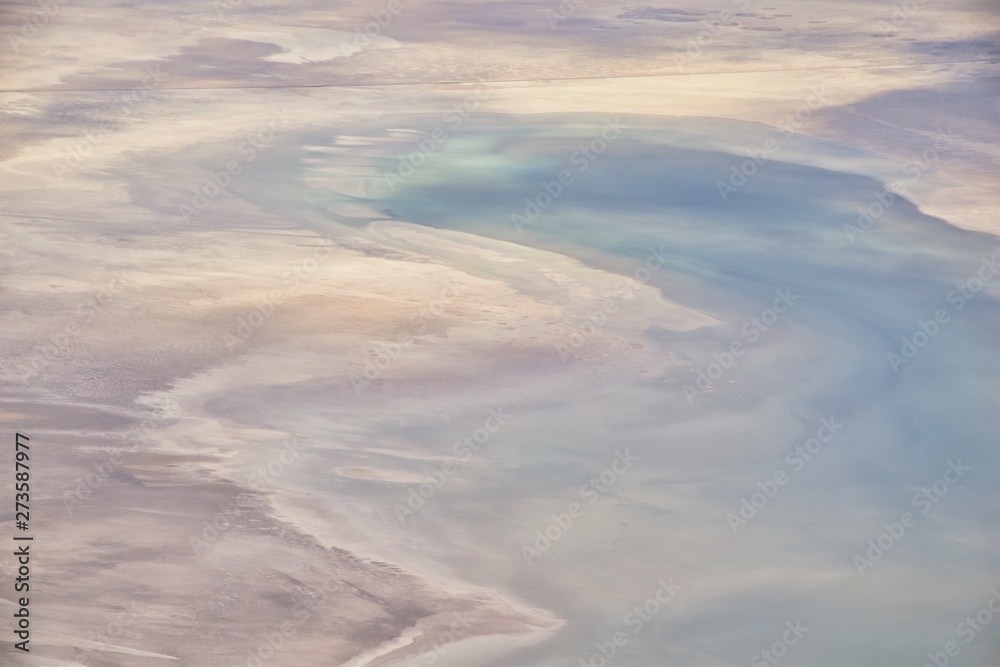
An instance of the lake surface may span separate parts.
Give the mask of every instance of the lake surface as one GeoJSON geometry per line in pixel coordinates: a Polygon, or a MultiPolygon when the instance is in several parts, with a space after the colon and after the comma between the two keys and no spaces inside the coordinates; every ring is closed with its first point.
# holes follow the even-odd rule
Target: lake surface
{"type": "MultiPolygon", "coordinates": [[[[502,250],[511,261],[490,261],[444,244],[420,250],[470,273],[529,291],[546,260],[518,256],[515,244],[607,273],[606,289],[598,295],[617,308],[603,320],[553,298],[585,343],[542,352],[509,348],[484,357],[457,343],[449,368],[436,376],[378,380],[361,396],[341,381],[316,380],[273,396],[230,396],[227,411],[253,405],[257,421],[321,438],[336,434],[348,446],[323,452],[280,482],[350,508],[386,547],[478,584],[506,591],[567,621],[552,638],[493,664],[599,665],[620,631],[612,664],[747,664],[796,623],[809,629],[787,649],[788,664],[920,664],[954,636],[953,624],[988,601],[1000,564],[996,542],[997,466],[1000,280],[988,267],[999,249],[992,237],[960,230],[927,215],[865,176],[768,159],[723,200],[719,188],[748,157],[718,149],[723,145],[754,147],[775,134],[758,126],[710,119],[657,120],[621,116],[617,135],[600,115],[472,118],[391,186],[384,176],[403,164],[385,147],[348,164],[319,149],[330,135],[295,136],[266,156],[267,190],[245,180],[243,197],[323,231],[348,227],[391,244],[385,223],[502,250]],[[658,302],[615,295],[618,275],[658,288],[666,299],[720,322],[687,330],[656,325],[658,302]],[[866,231],[844,231],[877,195],[887,204],[866,231]],[[410,497],[452,458],[455,467],[422,503],[410,497]],[[620,331],[638,338],[623,348],[596,348],[620,331]],[[909,511],[902,536],[883,536],[881,552],[869,548],[909,511]],[[487,436],[491,408],[510,418],[487,436]],[[478,451],[452,445],[479,430],[478,451]],[[361,185],[349,193],[330,174],[361,185]],[[379,216],[342,213],[364,206],[379,216]],[[629,360],[628,349],[648,356],[629,360]]],[[[840,147],[795,137],[786,144],[844,166],[871,158],[840,147]]],[[[963,649],[963,664],[988,661],[998,644],[987,632],[963,649]]]]}

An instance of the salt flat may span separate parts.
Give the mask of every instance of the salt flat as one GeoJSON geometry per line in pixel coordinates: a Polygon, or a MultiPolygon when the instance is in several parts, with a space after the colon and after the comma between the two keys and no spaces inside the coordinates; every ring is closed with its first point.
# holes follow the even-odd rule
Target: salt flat
{"type": "MultiPolygon", "coordinates": [[[[0,643],[3,664],[182,665],[682,665],[759,664],[793,623],[809,629],[781,649],[784,664],[922,664],[954,639],[962,649],[954,664],[993,664],[1000,648],[989,628],[965,642],[955,627],[986,604],[996,580],[999,280],[991,274],[997,251],[997,13],[990,3],[677,2],[667,6],[533,2],[221,3],[8,5],[0,99],[0,187],[4,309],[1,420],[32,438],[37,577],[30,655],[16,649],[6,621],[0,643]],[[890,530],[908,511],[915,521],[899,536],[890,530]]],[[[14,554],[0,556],[1,607],[14,610],[14,554]]]]}

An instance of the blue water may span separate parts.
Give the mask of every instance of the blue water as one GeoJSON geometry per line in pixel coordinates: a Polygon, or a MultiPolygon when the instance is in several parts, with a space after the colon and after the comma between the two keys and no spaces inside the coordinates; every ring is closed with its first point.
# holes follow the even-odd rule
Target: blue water
{"type": "MultiPolygon", "coordinates": [[[[869,178],[772,160],[724,202],[716,187],[745,156],[692,147],[697,133],[760,138],[761,127],[721,121],[629,119],[631,126],[581,173],[569,157],[601,132],[602,117],[546,115],[517,120],[486,116],[472,121],[393,191],[378,186],[366,202],[403,221],[489,237],[565,254],[598,268],[630,275],[654,247],[665,247],[666,264],[649,279],[667,298],[720,319],[723,324],[682,333],[653,328],[644,333],[648,343],[691,364],[661,378],[599,377],[579,366],[516,360],[474,385],[394,386],[378,394],[378,408],[346,397],[340,407],[302,405],[312,391],[267,404],[272,417],[313,409],[332,424],[348,421],[376,437],[403,436],[433,447],[476,423],[485,406],[503,402],[516,416],[456,483],[444,487],[418,520],[397,530],[467,579],[507,590],[569,621],[559,636],[496,664],[578,665],[618,630],[629,634],[613,665],[744,664],[783,635],[786,621],[800,620],[811,629],[784,657],[785,664],[920,664],[954,636],[954,625],[983,605],[1000,578],[998,434],[1000,430],[1000,275],[958,308],[947,296],[1000,248],[994,236],[958,230],[898,197],[871,229],[850,242],[843,228],[883,185],[869,178]],[[527,565],[520,549],[574,500],[582,483],[609,466],[622,447],[640,459],[541,559],[527,565]],[[906,510],[918,514],[916,525],[861,577],[853,558],[906,510]],[[725,518],[778,470],[792,478],[735,536],[725,518]],[[626,612],[654,595],[660,578],[672,576],[685,588],[636,633],[622,621],[626,612]],[[532,224],[519,233],[510,219],[566,168],[575,180],[532,224]],[[940,309],[949,317],[917,354],[895,371],[887,357],[940,309]],[[913,494],[941,478],[957,459],[972,468],[924,515],[914,506],[913,494]],[[844,426],[802,470],[793,470],[785,455],[815,435],[824,417],[844,426]],[[705,394],[683,392],[735,340],[746,350],[705,394]],[[753,342],[741,330],[774,303],[777,290],[790,290],[795,304],[753,342]],[[427,415],[436,407],[459,416],[449,424],[425,419],[419,429],[394,423],[386,414],[427,415]]],[[[346,224],[364,232],[368,221],[335,215],[337,204],[355,198],[273,185],[265,194],[246,194],[262,208],[279,210],[317,229],[346,224]]],[[[380,506],[387,524],[399,489],[351,480],[335,492],[380,506]]],[[[961,664],[991,663],[1000,655],[997,633],[985,632],[962,650],[961,664]]],[[[319,142],[299,137],[274,154],[291,180],[310,173],[292,146],[319,142]]],[[[850,150],[800,138],[800,145],[850,156],[850,150]]],[[[372,160],[372,165],[392,170],[394,154],[372,160]]],[[[490,269],[470,263],[462,268],[490,276],[490,269]]]]}

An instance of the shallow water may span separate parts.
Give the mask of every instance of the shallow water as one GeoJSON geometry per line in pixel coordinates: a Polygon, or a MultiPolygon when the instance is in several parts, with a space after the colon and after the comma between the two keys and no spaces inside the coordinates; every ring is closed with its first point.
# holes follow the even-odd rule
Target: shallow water
{"type": "MultiPolygon", "coordinates": [[[[648,374],[609,369],[514,351],[486,359],[455,356],[453,373],[406,382],[385,380],[363,397],[319,380],[266,396],[230,396],[225,411],[319,439],[334,437],[346,447],[316,452],[280,484],[312,492],[377,528],[385,543],[479,584],[505,590],[568,621],[555,637],[494,664],[600,665],[599,649],[621,631],[628,641],[615,650],[614,664],[746,664],[797,620],[810,630],[787,652],[789,664],[915,664],[954,637],[954,625],[988,600],[1000,563],[996,542],[997,466],[1000,276],[963,301],[948,295],[999,250],[991,237],[953,228],[897,197],[871,229],[850,241],[844,230],[882,184],[862,176],[772,160],[723,202],[716,183],[746,158],[717,148],[758,143],[763,131],[757,126],[708,120],[651,121],[639,118],[581,173],[569,157],[602,131],[603,117],[550,115],[511,125],[490,116],[473,121],[391,191],[376,177],[361,198],[296,184],[338,164],[295,147],[322,143],[323,137],[294,137],[267,157],[268,189],[243,193],[264,209],[282,210],[318,229],[343,224],[371,234],[370,219],[337,216],[338,205],[369,203],[397,220],[550,250],[623,275],[633,275],[655,247],[666,256],[648,280],[668,298],[723,322],[683,333],[653,326],[644,333],[644,344],[689,363],[648,374]],[[440,463],[370,450],[378,447],[435,457],[452,455],[452,442],[482,426],[490,408],[504,407],[511,418],[405,523],[396,514],[415,486],[326,472],[354,466],[431,474],[440,463]],[[861,575],[854,558],[907,510],[917,522],[861,575]],[[510,220],[566,168],[575,180],[521,233],[510,220]],[[787,480],[735,534],[727,517],[780,470],[787,480]],[[887,358],[941,309],[946,316],[911,360],[894,370],[887,358]],[[955,460],[970,468],[923,514],[913,494],[941,479],[955,460]],[[602,493],[580,489],[627,450],[637,460],[602,493]],[[682,588],[641,624],[627,612],[651,599],[670,577],[682,588]],[[838,429],[810,460],[785,458],[815,435],[825,419],[838,429]],[[744,351],[706,387],[695,382],[736,341],[744,351]],[[559,538],[529,563],[523,552],[547,528],[559,538]],[[550,527],[574,502],[583,509],[567,528],[550,527]],[[792,303],[768,325],[774,304],[792,303]]],[[[496,265],[442,251],[437,258],[479,275],[515,281],[520,265],[496,265]]],[[[846,149],[795,138],[797,146],[842,164],[871,159],[846,149]]],[[[969,664],[998,655],[996,636],[985,633],[962,650],[969,664]]],[[[344,172],[395,168],[391,157],[375,155],[368,165],[345,165],[344,172]]]]}

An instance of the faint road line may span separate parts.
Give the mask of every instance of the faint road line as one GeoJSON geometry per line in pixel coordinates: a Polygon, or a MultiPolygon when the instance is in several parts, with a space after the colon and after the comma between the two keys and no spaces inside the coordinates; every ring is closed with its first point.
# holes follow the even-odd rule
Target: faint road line
{"type": "MultiPolygon", "coordinates": [[[[997,64],[996,59],[974,59],[976,60],[934,61],[906,63],[800,68],[672,73],[662,74],[616,75],[580,77],[535,78],[492,80],[488,79],[409,82],[359,83],[312,83],[265,86],[199,86],[164,88],[157,88],[157,91],[215,90],[250,90],[273,89],[387,87],[462,85],[477,83],[486,84],[521,83],[623,79],[668,78],[719,75],[738,75],[770,73],[895,68],[917,68],[929,66],[976,63],[997,64]]],[[[26,88],[28,89],[0,89],[0,93],[46,93],[117,92],[130,90],[126,88],[72,88],[50,89],[26,88]]]]}

